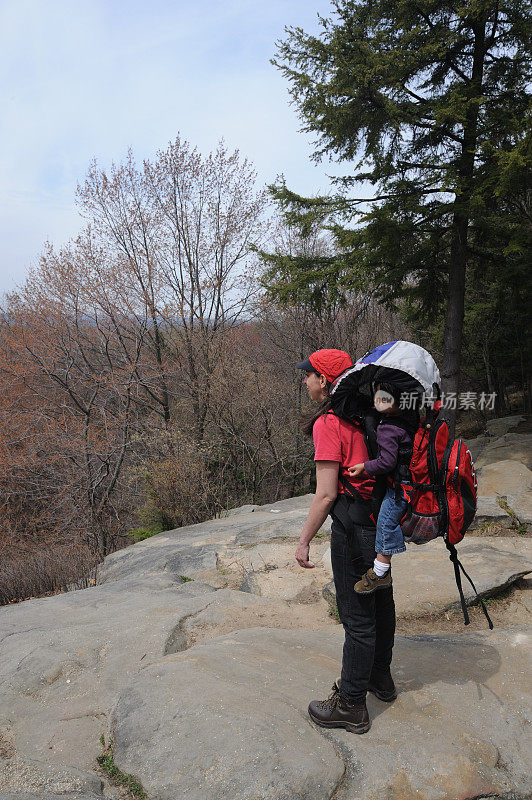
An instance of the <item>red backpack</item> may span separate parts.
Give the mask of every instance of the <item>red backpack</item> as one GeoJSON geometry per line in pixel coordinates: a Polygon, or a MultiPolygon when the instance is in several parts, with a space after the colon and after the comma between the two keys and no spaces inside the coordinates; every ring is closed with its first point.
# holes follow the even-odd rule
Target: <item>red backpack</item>
{"type": "Polygon", "coordinates": [[[409,500],[407,512],[401,523],[405,541],[422,544],[439,536],[443,537],[453,565],[465,623],[470,624],[461,582],[460,569],[471,585],[492,630],[493,625],[483,602],[478,596],[475,586],[459,560],[455,545],[462,540],[476,513],[477,481],[471,455],[462,439],[451,439],[446,421],[437,416],[442,404],[438,401],[421,422],[415,436],[409,466],[410,480],[402,480],[402,487],[409,500]]]}

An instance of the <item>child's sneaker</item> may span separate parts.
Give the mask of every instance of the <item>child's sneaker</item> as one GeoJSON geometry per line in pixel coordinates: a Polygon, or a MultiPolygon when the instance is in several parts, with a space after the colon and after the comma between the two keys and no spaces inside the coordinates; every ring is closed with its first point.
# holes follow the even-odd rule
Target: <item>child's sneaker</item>
{"type": "Polygon", "coordinates": [[[392,585],[391,568],[387,570],[386,574],[379,578],[371,567],[354,586],[355,593],[364,594],[369,594],[380,588],[388,588],[392,585]]]}

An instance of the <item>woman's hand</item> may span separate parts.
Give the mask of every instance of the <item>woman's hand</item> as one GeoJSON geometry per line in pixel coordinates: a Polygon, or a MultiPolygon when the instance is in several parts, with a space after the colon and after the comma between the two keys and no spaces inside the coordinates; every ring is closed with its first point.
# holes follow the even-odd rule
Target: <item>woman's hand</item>
{"type": "Polygon", "coordinates": [[[364,463],[361,463],[348,468],[348,474],[352,477],[357,477],[363,473],[364,471],[364,463]]]}
{"type": "Polygon", "coordinates": [[[315,564],[311,563],[309,560],[309,544],[303,544],[300,542],[297,547],[295,554],[295,557],[301,567],[308,568],[314,568],[315,564]]]}

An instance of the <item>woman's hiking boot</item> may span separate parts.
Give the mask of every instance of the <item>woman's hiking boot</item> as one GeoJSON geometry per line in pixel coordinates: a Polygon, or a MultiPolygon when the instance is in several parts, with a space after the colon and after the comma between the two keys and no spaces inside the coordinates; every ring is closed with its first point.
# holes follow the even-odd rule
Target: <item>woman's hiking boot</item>
{"type": "Polygon", "coordinates": [[[390,702],[396,699],[397,695],[397,691],[392,677],[389,668],[386,670],[380,670],[373,668],[368,685],[368,691],[371,691],[379,700],[386,702],[390,702]]]}
{"type": "Polygon", "coordinates": [[[392,585],[391,569],[388,569],[385,575],[379,578],[371,567],[354,586],[355,593],[364,594],[369,594],[373,592],[377,589],[388,588],[392,585]]]}
{"type": "MultiPolygon", "coordinates": [[[[391,702],[397,698],[397,691],[389,667],[385,669],[381,669],[374,667],[372,670],[368,686],[368,691],[372,692],[379,700],[386,702],[391,702]]],[[[339,692],[342,678],[338,677],[332,689],[339,692]]]]}
{"type": "Polygon", "coordinates": [[[336,682],[329,697],[323,701],[313,701],[309,704],[308,711],[311,720],[320,726],[328,728],[344,728],[353,733],[362,734],[368,731],[370,727],[370,721],[365,701],[359,704],[351,704],[341,697],[336,682]]]}

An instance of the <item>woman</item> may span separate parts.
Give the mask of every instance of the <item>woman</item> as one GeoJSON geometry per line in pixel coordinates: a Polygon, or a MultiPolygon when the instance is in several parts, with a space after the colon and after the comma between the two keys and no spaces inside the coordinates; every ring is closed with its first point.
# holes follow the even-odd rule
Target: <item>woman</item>
{"type": "Polygon", "coordinates": [[[316,492],[295,553],[298,563],[305,568],[315,567],[309,559],[309,544],[330,513],[332,518],[331,555],[338,611],[345,633],[341,678],[326,701],[311,701],[308,709],[311,720],[324,727],[341,727],[360,735],[369,730],[370,722],[365,701],[367,689],[380,699],[389,703],[397,696],[390,672],[395,628],[395,611],[392,586],[368,595],[355,594],[354,585],[373,564],[375,557],[375,527],[370,518],[370,500],[374,479],[349,477],[348,469],[351,465],[369,460],[362,428],[337,417],[330,409],[330,387],[335,378],[353,364],[347,353],[332,348],[314,352],[296,367],[306,372],[304,380],[311,400],[320,404],[318,411],[303,428],[314,439],[317,484],[316,492]]]}

